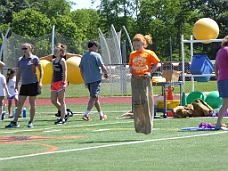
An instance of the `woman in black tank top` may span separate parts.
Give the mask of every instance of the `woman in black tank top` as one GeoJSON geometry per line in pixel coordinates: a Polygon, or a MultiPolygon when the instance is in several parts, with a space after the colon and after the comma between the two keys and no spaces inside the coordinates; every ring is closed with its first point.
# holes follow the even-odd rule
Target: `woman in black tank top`
{"type": "Polygon", "coordinates": [[[53,73],[51,87],[51,98],[52,102],[58,110],[60,114],[60,118],[54,123],[57,124],[65,124],[67,119],[66,116],[66,110],[65,95],[65,91],[67,87],[67,68],[65,59],[63,57],[65,53],[66,46],[63,46],[59,47],[55,47],[54,51],[54,55],[56,58],[52,60],[53,68],[53,73]]]}

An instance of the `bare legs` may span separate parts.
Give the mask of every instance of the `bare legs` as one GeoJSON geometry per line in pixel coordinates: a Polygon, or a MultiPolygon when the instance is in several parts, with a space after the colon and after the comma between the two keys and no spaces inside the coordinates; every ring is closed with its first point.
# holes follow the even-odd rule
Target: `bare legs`
{"type": "Polygon", "coordinates": [[[51,94],[51,99],[52,103],[56,106],[57,109],[61,111],[61,119],[64,120],[65,118],[66,110],[65,95],[65,90],[62,90],[59,92],[52,91],[51,94]]]}
{"type": "MultiPolygon", "coordinates": [[[[13,122],[17,122],[20,115],[22,111],[22,108],[27,97],[28,96],[25,96],[19,95],[18,104],[15,117],[14,116],[13,122]]],[[[30,121],[33,122],[35,114],[36,109],[36,105],[35,100],[36,102],[36,96],[29,96],[30,110],[30,121]]]]}
{"type": "Polygon", "coordinates": [[[218,116],[218,117],[217,121],[216,126],[221,126],[222,124],[222,120],[228,108],[228,98],[223,98],[223,104],[219,111],[218,116]]]}
{"type": "Polygon", "coordinates": [[[90,97],[90,99],[88,103],[87,110],[91,111],[91,110],[93,106],[94,105],[99,113],[100,111],[101,113],[101,108],[99,100],[99,97],[90,97]]]}

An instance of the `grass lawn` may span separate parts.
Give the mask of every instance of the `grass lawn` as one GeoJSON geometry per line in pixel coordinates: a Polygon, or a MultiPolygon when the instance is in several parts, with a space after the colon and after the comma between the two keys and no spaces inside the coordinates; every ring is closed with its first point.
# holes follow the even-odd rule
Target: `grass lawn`
{"type": "MultiPolygon", "coordinates": [[[[101,87],[100,97],[101,96],[130,96],[131,94],[131,87],[130,82],[127,82],[124,91],[121,93],[120,94],[121,86],[119,82],[114,82],[116,83],[103,83],[101,87]]],[[[71,84],[70,83],[66,92],[66,98],[79,97],[88,97],[89,95],[87,90],[83,84],[77,85],[71,84]]],[[[217,91],[217,82],[215,81],[211,81],[207,82],[194,82],[194,90],[196,90],[204,92],[217,91]]],[[[42,94],[37,97],[39,98],[50,98],[50,85],[44,85],[42,89],[42,94]]],[[[192,90],[192,82],[190,81],[186,81],[184,87],[187,94],[191,92],[192,90]]],[[[161,87],[159,86],[153,86],[153,93],[156,95],[161,94],[161,87]]],[[[174,94],[180,94],[178,86],[174,87],[174,94]]]]}
{"type": "MultiPolygon", "coordinates": [[[[11,119],[6,119],[0,122],[0,170],[3,171],[15,170],[20,171],[64,171],[68,170],[89,171],[145,171],[149,170],[158,171],[163,171],[167,170],[172,171],[211,171],[216,170],[223,171],[227,170],[227,163],[226,159],[228,154],[227,143],[227,135],[228,131],[179,131],[183,127],[197,127],[200,122],[205,122],[215,124],[217,118],[193,118],[179,119],[167,118],[154,120],[154,128],[152,133],[148,135],[138,134],[134,131],[133,119],[115,119],[130,109],[128,104],[120,104],[107,105],[103,104],[102,107],[104,112],[108,115],[108,119],[104,121],[100,121],[96,111],[92,111],[91,117],[93,121],[83,121],[81,113],[85,111],[86,105],[68,105],[73,111],[78,113],[71,117],[68,123],[64,125],[53,125],[56,118],[53,114],[39,114],[45,112],[54,112],[57,110],[52,106],[38,106],[33,129],[27,128],[28,117],[24,119],[19,119],[20,128],[6,129],[3,127],[8,124],[11,119]]],[[[228,122],[228,118],[224,118],[224,123],[228,122]]]]}

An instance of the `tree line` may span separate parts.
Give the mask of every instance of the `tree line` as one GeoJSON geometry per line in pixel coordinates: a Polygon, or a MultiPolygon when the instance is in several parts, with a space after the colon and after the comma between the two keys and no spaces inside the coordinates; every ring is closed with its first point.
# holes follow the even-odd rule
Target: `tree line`
{"type": "MultiPolygon", "coordinates": [[[[151,35],[154,43],[147,48],[154,50],[162,61],[169,61],[171,56],[174,61],[181,61],[181,34],[186,39],[190,39],[190,36],[193,35],[192,30],[195,22],[201,18],[210,18],[216,21],[220,29],[219,38],[225,37],[228,32],[228,11],[228,4],[226,0],[196,0],[192,1],[186,0],[136,0],[132,1],[126,0],[101,0],[101,3],[94,9],[79,9],[71,12],[73,2],[66,0],[14,0],[13,2],[9,0],[0,0],[0,29],[3,34],[9,26],[14,33],[27,37],[39,37],[51,32],[53,24],[55,26],[56,32],[76,40],[81,41],[98,38],[98,27],[105,33],[109,31],[111,25],[114,25],[117,31],[122,29],[122,25],[126,27],[131,38],[138,33],[151,35]]],[[[194,46],[194,54],[205,54],[211,59],[215,59],[216,52],[220,47],[220,43],[204,44],[199,43],[194,46]]],[[[186,60],[190,60],[189,46],[185,46],[186,60]]],[[[127,40],[127,36],[123,34],[121,40],[127,40]]],[[[74,53],[81,53],[77,47],[74,53]]],[[[92,5],[96,0],[91,0],[92,5]]],[[[128,50],[128,54],[131,52],[128,50]]]]}

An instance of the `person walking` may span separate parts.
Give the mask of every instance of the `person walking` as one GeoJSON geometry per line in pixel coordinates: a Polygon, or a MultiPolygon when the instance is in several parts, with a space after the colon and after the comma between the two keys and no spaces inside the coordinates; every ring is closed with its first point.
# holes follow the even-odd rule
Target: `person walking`
{"type": "Polygon", "coordinates": [[[53,73],[51,87],[51,98],[52,102],[60,112],[60,118],[54,123],[57,124],[65,124],[68,119],[66,112],[65,93],[67,86],[67,67],[65,59],[63,57],[65,53],[66,47],[67,46],[63,45],[60,47],[55,47],[54,52],[54,54],[56,58],[52,60],[53,68],[53,73]]]}
{"type": "Polygon", "coordinates": [[[221,46],[216,55],[215,63],[214,68],[215,73],[217,80],[217,84],[219,96],[220,97],[223,99],[223,103],[218,113],[217,123],[216,124],[215,129],[220,130],[218,129],[222,129],[222,121],[225,114],[228,108],[228,68],[228,34],[227,37],[226,35],[222,41],[221,46]]]}
{"type": "Polygon", "coordinates": [[[0,113],[1,117],[0,115],[1,120],[4,120],[5,116],[5,113],[3,113],[3,107],[4,103],[5,93],[7,94],[7,98],[10,98],[11,96],[11,94],[10,94],[6,85],[6,79],[4,75],[2,73],[1,75],[4,65],[5,67],[5,63],[1,61],[0,62],[0,113]]]}
{"type": "Polygon", "coordinates": [[[156,54],[152,51],[146,49],[148,45],[147,43],[152,43],[152,37],[149,35],[136,34],[133,38],[133,47],[136,50],[130,53],[129,64],[131,75],[132,99],[133,112],[135,131],[138,133],[142,133],[147,134],[151,133],[152,127],[153,127],[154,109],[152,86],[151,79],[151,75],[156,69],[160,61],[156,54]]]}
{"type": "Polygon", "coordinates": [[[22,80],[20,89],[19,93],[18,104],[15,117],[14,117],[13,121],[11,121],[9,125],[5,126],[5,128],[15,128],[19,127],[18,120],[20,114],[21,114],[24,103],[28,96],[29,96],[30,109],[30,121],[28,122],[28,126],[29,128],[33,128],[33,122],[35,114],[36,108],[36,96],[40,94],[41,93],[42,83],[43,72],[41,64],[39,59],[37,56],[33,55],[33,51],[34,51],[32,44],[28,43],[24,43],[22,46],[23,56],[19,58],[17,66],[17,70],[16,79],[15,89],[18,90],[18,87],[20,79],[22,80]],[[36,72],[36,67],[38,67],[38,71],[40,72],[40,79],[38,80],[36,72]]]}
{"type": "Polygon", "coordinates": [[[18,98],[18,92],[15,88],[16,78],[16,73],[14,69],[10,68],[7,70],[6,81],[8,90],[11,95],[11,97],[9,98],[7,98],[8,104],[8,118],[13,118],[12,109],[11,111],[12,107],[12,102],[14,99],[15,105],[15,109],[17,108],[18,98]]]}
{"type": "Polygon", "coordinates": [[[99,99],[99,95],[103,72],[104,74],[104,78],[107,79],[108,77],[108,73],[107,69],[102,60],[101,56],[98,52],[98,44],[93,40],[89,40],[88,45],[88,49],[89,51],[84,54],[82,56],[80,64],[79,63],[80,72],[84,81],[86,87],[90,93],[90,98],[87,106],[87,110],[86,110],[84,115],[83,115],[82,119],[86,121],[91,121],[91,119],[89,115],[91,110],[93,108],[93,104],[95,106],[99,114],[100,118],[100,120],[105,120],[107,117],[107,115],[103,114],[100,104],[99,99]]]}

